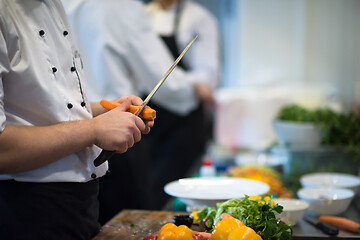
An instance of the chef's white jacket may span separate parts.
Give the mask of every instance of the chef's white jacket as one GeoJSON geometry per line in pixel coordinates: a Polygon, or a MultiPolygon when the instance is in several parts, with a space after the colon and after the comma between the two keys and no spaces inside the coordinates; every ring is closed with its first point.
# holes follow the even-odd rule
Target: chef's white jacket
{"type": "Polygon", "coordinates": [[[146,9],[150,16],[153,28],[158,35],[169,36],[175,34],[176,40],[180,49],[185,48],[189,41],[190,41],[197,35],[199,36],[196,45],[194,45],[189,53],[184,56],[183,60],[187,66],[189,66],[191,72],[197,76],[197,81],[201,82],[213,88],[216,88],[218,84],[220,75],[219,36],[218,24],[216,18],[206,9],[202,6],[190,0],[182,0],[179,16],[178,28],[175,31],[175,19],[178,3],[175,3],[165,10],[161,8],[159,2],[153,1],[146,5],[146,9]]]}
{"type": "MultiPolygon", "coordinates": [[[[104,98],[112,100],[126,94],[140,95],[141,93],[148,94],[167,71],[174,61],[170,53],[162,41],[153,30],[144,6],[141,2],[133,0],[63,0],[64,5],[83,60],[89,92],[89,100],[98,101],[104,98]]],[[[179,115],[185,115],[198,106],[198,100],[193,87],[194,83],[202,81],[197,73],[187,73],[176,67],[168,78],[149,103],[153,102],[179,115]]],[[[195,50],[196,41],[186,55],[195,50]]]]}
{"type": "MultiPolygon", "coordinates": [[[[80,57],[72,41],[72,36],[63,7],[60,0],[25,0],[21,1],[9,0],[0,0],[0,132],[8,125],[31,126],[45,126],[68,121],[88,119],[92,118],[90,105],[87,99],[82,67],[80,57]]],[[[94,168],[93,161],[101,151],[97,146],[90,146],[85,149],[41,168],[31,171],[7,175],[0,175],[0,179],[14,179],[20,181],[43,182],[85,182],[104,175],[107,169],[107,163],[94,168]]]]}

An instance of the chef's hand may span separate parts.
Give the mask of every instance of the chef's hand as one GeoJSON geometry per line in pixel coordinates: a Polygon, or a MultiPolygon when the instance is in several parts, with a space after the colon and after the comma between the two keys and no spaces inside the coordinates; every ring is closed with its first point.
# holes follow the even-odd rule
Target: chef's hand
{"type": "Polygon", "coordinates": [[[140,98],[132,95],[128,95],[114,101],[121,103],[120,106],[112,110],[99,115],[91,120],[93,125],[93,132],[96,145],[103,149],[111,151],[116,151],[120,153],[124,153],[136,143],[141,140],[141,134],[146,134],[150,132],[150,128],[154,125],[154,121],[143,121],[142,119],[127,111],[130,105],[141,105],[142,101],[140,98]]]}
{"type": "Polygon", "coordinates": [[[202,102],[203,102],[205,107],[208,108],[212,107],[215,103],[215,101],[213,97],[213,89],[208,86],[204,84],[198,83],[196,83],[195,86],[195,91],[199,97],[202,102]]]}
{"type": "MultiPolygon", "coordinates": [[[[115,100],[113,101],[120,103],[120,104],[124,103],[128,103],[127,106],[126,111],[128,111],[130,105],[140,106],[143,102],[142,99],[134,95],[126,95],[122,97],[115,100]]],[[[149,127],[147,132],[143,132],[141,133],[145,134],[149,133],[150,129],[150,128],[154,126],[154,120],[145,120],[141,119],[144,121],[145,125],[149,127]]]]}

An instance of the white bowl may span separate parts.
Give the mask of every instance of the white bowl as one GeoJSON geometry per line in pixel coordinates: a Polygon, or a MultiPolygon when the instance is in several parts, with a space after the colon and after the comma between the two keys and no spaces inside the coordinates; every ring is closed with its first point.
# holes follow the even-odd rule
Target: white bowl
{"type": "Polygon", "coordinates": [[[216,207],[216,203],[225,201],[234,198],[242,198],[246,195],[250,196],[257,195],[262,195],[268,192],[270,188],[269,185],[262,182],[244,178],[228,177],[205,177],[201,178],[184,178],[169,183],[165,185],[164,190],[168,195],[178,198],[189,207],[197,207],[201,206],[206,207],[216,207]]]}
{"type": "Polygon", "coordinates": [[[304,175],[300,178],[300,182],[302,186],[302,187],[306,188],[311,187],[311,188],[318,187],[328,187],[341,188],[345,188],[353,190],[355,194],[359,193],[360,191],[360,177],[354,176],[354,175],[339,173],[311,173],[313,174],[308,174],[304,175]]]}
{"type": "Polygon", "coordinates": [[[309,204],[305,201],[297,199],[290,199],[281,198],[277,199],[274,199],[275,203],[279,204],[279,205],[283,206],[283,212],[277,216],[280,217],[282,221],[286,222],[293,222],[295,223],[299,221],[304,217],[305,213],[309,206],[309,204]]]}
{"type": "Polygon", "coordinates": [[[337,215],[342,213],[346,211],[350,204],[354,196],[354,192],[350,189],[336,188],[301,188],[297,193],[298,197],[303,200],[309,203],[309,207],[308,210],[314,213],[321,215],[337,215]]]}
{"type": "Polygon", "coordinates": [[[302,123],[287,121],[275,120],[273,123],[274,130],[278,140],[279,144],[284,146],[296,148],[305,148],[303,149],[318,147],[321,143],[322,137],[322,133],[321,128],[312,123],[302,122],[302,123]]]}

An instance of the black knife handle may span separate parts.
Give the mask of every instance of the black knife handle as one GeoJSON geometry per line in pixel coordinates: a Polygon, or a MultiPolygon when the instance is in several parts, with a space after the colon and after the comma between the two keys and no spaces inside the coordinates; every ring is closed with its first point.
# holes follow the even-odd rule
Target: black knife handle
{"type": "Polygon", "coordinates": [[[324,223],[320,222],[316,224],[316,227],[320,229],[325,233],[332,236],[337,235],[338,235],[339,231],[337,228],[330,225],[326,223],[324,223]]]}
{"type": "Polygon", "coordinates": [[[103,163],[111,158],[115,153],[115,151],[102,150],[102,151],[98,157],[94,160],[94,165],[97,167],[101,165],[103,163]]]}

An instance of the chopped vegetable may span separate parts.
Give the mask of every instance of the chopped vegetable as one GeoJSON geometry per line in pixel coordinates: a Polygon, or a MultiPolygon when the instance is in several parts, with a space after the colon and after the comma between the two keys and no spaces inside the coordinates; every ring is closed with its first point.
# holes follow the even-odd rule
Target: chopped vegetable
{"type": "MultiPolygon", "coordinates": [[[[154,120],[156,117],[156,111],[148,106],[145,106],[139,116],[140,117],[145,120],[154,120]]],[[[102,99],[100,102],[100,103],[105,109],[110,110],[111,110],[119,106],[120,104],[120,103],[112,101],[107,101],[109,100],[102,99]]],[[[141,106],[130,105],[129,110],[130,113],[136,114],[141,108],[141,106]]]]}
{"type": "Polygon", "coordinates": [[[275,214],[283,211],[283,207],[277,204],[273,206],[271,200],[266,202],[261,197],[258,201],[250,200],[248,196],[244,198],[238,199],[231,199],[222,203],[217,203],[217,210],[214,208],[204,208],[198,215],[200,223],[206,216],[208,223],[212,222],[213,226],[220,221],[220,217],[224,213],[228,214],[244,223],[246,226],[251,228],[265,240],[285,239],[288,240],[292,238],[292,231],[291,226],[276,219],[275,214]]]}
{"type": "Polygon", "coordinates": [[[246,225],[239,220],[240,219],[232,218],[226,218],[216,223],[212,232],[211,239],[212,240],[227,240],[231,232],[237,228],[239,228],[246,225]]]}
{"type": "Polygon", "coordinates": [[[199,225],[204,227],[207,230],[212,229],[214,221],[216,215],[216,211],[214,208],[208,207],[209,208],[205,208],[197,214],[199,219],[198,222],[199,225]]]}
{"type": "Polygon", "coordinates": [[[261,236],[257,234],[256,233],[253,229],[245,226],[241,226],[243,227],[237,228],[230,233],[228,239],[229,240],[262,240],[261,236]]]}
{"type": "Polygon", "coordinates": [[[192,231],[188,227],[184,225],[176,226],[176,225],[172,223],[167,223],[169,224],[166,224],[161,228],[158,236],[158,240],[193,240],[192,231]]]}
{"type": "Polygon", "coordinates": [[[254,165],[245,165],[241,166],[236,166],[230,167],[227,171],[227,175],[234,177],[246,178],[263,182],[270,186],[269,194],[277,196],[281,198],[288,198],[292,196],[292,195],[285,187],[281,180],[281,176],[277,171],[272,168],[268,166],[254,165]]]}
{"type": "Polygon", "coordinates": [[[199,218],[197,214],[199,211],[195,211],[193,212],[192,212],[190,216],[193,217],[193,224],[199,224],[198,219],[199,221],[199,218]]]}
{"type": "Polygon", "coordinates": [[[196,240],[209,240],[211,239],[211,235],[210,233],[202,232],[195,232],[197,233],[193,234],[193,239],[196,240]]]}
{"type": "Polygon", "coordinates": [[[356,222],[349,219],[343,217],[331,216],[324,215],[319,217],[319,222],[327,223],[336,227],[346,230],[356,233],[360,233],[360,224],[356,222]]]}

